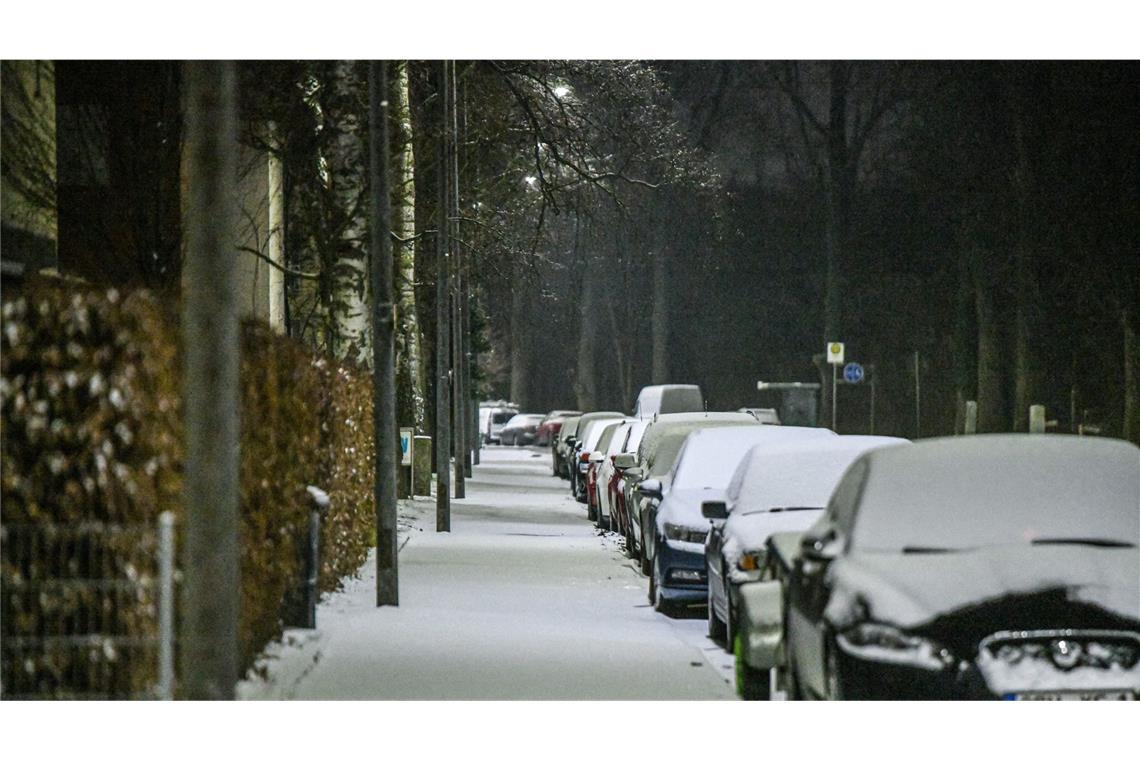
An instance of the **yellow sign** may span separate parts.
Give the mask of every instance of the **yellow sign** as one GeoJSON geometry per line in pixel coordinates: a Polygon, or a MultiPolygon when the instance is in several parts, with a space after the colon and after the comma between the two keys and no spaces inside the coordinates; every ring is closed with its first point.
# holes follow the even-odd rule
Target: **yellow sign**
{"type": "Polygon", "coordinates": [[[841,365],[845,363],[844,356],[844,343],[840,342],[832,342],[827,344],[827,349],[826,353],[827,359],[827,363],[841,365]]]}

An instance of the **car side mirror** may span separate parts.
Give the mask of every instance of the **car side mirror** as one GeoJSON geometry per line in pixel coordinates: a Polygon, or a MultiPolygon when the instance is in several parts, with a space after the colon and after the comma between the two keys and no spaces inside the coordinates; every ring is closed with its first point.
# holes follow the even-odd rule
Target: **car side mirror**
{"type": "Polygon", "coordinates": [[[726,502],[722,501],[704,501],[701,505],[701,510],[703,517],[712,520],[723,520],[727,518],[728,511],[726,502]]]}
{"type": "Polygon", "coordinates": [[[835,527],[827,526],[823,531],[806,533],[801,540],[801,556],[806,560],[821,563],[829,562],[837,557],[842,553],[843,543],[835,527]]]}
{"type": "Polygon", "coordinates": [[[636,464],[636,454],[629,452],[616,454],[614,461],[615,468],[621,470],[625,470],[635,466],[636,464]]]}
{"type": "Polygon", "coordinates": [[[643,495],[660,500],[663,492],[661,480],[655,478],[651,478],[643,481],[638,485],[638,489],[643,495]]]}
{"type": "Polygon", "coordinates": [[[636,480],[641,478],[645,474],[643,468],[637,466],[627,468],[629,469],[625,470],[624,475],[636,480]]]}
{"type": "Polygon", "coordinates": [[[594,451],[589,454],[588,462],[593,463],[597,463],[603,461],[604,455],[599,451],[594,451]]]}

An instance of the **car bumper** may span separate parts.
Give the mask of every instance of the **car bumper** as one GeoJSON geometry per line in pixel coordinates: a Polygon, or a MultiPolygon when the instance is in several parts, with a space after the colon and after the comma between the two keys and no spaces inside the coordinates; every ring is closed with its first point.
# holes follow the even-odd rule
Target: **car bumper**
{"type": "Polygon", "coordinates": [[[680,542],[670,541],[658,541],[656,561],[661,573],[659,587],[663,598],[670,602],[703,603],[707,601],[707,569],[702,547],[696,544],[693,550],[679,546],[680,542]]]}

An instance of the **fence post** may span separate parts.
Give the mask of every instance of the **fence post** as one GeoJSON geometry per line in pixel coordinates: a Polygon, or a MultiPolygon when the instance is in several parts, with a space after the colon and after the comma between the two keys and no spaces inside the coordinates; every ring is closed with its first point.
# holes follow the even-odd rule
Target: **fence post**
{"type": "Polygon", "coordinates": [[[965,402],[964,434],[976,434],[977,430],[977,403],[974,399],[965,402]]]}
{"type": "Polygon", "coordinates": [[[173,700],[174,676],[174,616],[173,612],[174,576],[174,514],[168,510],[159,514],[159,577],[158,600],[159,638],[159,676],[157,695],[160,700],[173,700]]]}
{"type": "Polygon", "coordinates": [[[1031,405],[1029,408],[1029,432],[1037,434],[1045,433],[1046,427],[1046,418],[1045,407],[1042,405],[1031,405]]]}

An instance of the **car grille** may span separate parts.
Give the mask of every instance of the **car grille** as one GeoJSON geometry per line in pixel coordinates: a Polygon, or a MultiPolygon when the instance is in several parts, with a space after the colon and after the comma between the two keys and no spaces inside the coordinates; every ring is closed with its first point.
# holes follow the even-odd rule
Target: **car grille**
{"type": "Polygon", "coordinates": [[[1127,631],[1057,629],[1026,631],[1003,631],[987,637],[980,642],[976,664],[991,690],[998,693],[1029,691],[1064,691],[1121,689],[1132,692],[1140,692],[1140,634],[1127,631]]]}

